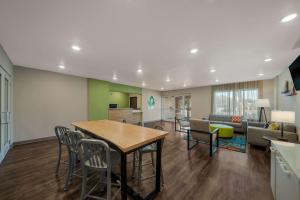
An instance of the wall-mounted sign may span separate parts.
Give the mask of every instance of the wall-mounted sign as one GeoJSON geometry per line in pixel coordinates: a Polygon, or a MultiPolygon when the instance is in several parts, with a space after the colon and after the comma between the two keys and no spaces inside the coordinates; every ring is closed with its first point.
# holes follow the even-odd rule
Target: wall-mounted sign
{"type": "Polygon", "coordinates": [[[148,107],[149,111],[150,110],[154,109],[155,105],[155,98],[152,96],[150,96],[147,101],[148,107]]]}

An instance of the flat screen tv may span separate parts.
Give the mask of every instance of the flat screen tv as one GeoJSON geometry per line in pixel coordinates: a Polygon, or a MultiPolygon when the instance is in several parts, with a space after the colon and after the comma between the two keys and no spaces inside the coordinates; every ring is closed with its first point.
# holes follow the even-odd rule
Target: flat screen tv
{"type": "Polygon", "coordinates": [[[109,108],[118,108],[118,104],[109,104],[109,108]]]}
{"type": "Polygon", "coordinates": [[[290,74],[291,72],[291,77],[292,77],[295,88],[297,91],[300,90],[300,54],[295,61],[289,66],[290,74]]]}

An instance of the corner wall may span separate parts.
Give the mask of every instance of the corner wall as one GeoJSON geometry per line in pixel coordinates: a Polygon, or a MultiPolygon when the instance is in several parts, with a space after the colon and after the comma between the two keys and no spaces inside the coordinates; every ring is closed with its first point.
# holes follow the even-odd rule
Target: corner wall
{"type": "Polygon", "coordinates": [[[295,117],[296,122],[295,123],[297,127],[299,136],[300,136],[300,91],[297,91],[297,95],[295,96],[286,96],[280,93],[283,91],[285,83],[285,81],[289,81],[289,84],[291,84],[292,80],[289,70],[290,69],[285,69],[277,78],[277,108],[278,110],[289,111],[294,111],[296,116],[295,117]]]}

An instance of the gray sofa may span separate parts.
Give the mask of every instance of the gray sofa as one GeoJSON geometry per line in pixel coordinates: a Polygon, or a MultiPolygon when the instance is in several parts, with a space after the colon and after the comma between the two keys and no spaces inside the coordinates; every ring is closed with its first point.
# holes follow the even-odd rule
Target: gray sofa
{"type": "Polygon", "coordinates": [[[233,123],[232,120],[232,116],[226,115],[209,115],[209,117],[208,118],[204,118],[210,121],[210,123],[222,124],[229,125],[233,127],[235,132],[239,132],[245,134],[247,133],[247,120],[242,120],[241,123],[233,123]]]}
{"type": "MultiPolygon", "coordinates": [[[[271,130],[264,128],[264,125],[266,124],[259,122],[248,122],[247,140],[248,144],[249,144],[257,146],[267,147],[269,142],[261,137],[264,137],[262,136],[280,137],[281,135],[281,131],[279,130],[271,130]]],[[[298,140],[297,127],[294,125],[284,125],[284,137],[290,142],[298,142],[298,140]]]]}

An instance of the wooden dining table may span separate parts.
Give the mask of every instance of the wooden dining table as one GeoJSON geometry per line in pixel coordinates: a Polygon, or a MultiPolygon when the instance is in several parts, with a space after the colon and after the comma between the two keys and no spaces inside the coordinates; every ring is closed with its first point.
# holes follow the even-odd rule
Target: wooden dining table
{"type": "Polygon", "coordinates": [[[139,126],[135,125],[118,122],[109,120],[99,120],[95,121],[87,121],[73,122],[72,124],[76,130],[79,130],[85,134],[89,135],[91,137],[103,140],[107,142],[111,147],[120,152],[121,158],[121,199],[126,200],[128,195],[133,199],[140,200],[147,199],[154,199],[158,195],[160,191],[161,167],[161,162],[162,142],[168,133],[169,132],[139,126]],[[141,148],[154,143],[156,143],[157,147],[156,164],[156,171],[155,178],[156,176],[155,186],[154,190],[144,197],[143,197],[137,192],[127,184],[127,155],[141,148]]]}

